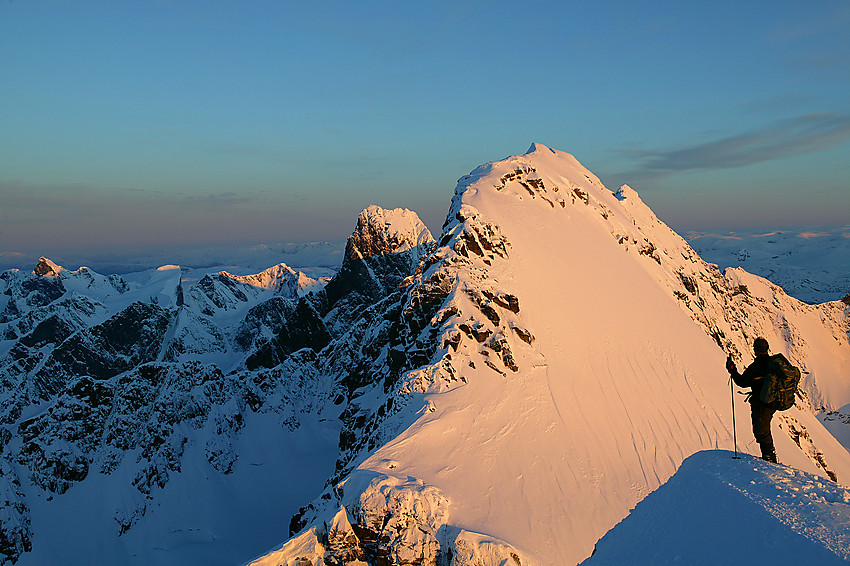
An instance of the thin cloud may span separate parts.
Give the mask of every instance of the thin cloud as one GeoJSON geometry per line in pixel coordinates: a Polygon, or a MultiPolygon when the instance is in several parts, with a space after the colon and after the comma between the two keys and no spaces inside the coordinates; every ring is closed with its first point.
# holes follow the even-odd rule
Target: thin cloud
{"type": "Polygon", "coordinates": [[[183,200],[189,204],[228,205],[226,206],[248,204],[256,199],[229,191],[227,192],[206,194],[204,195],[196,195],[188,196],[183,200]]]}
{"type": "Polygon", "coordinates": [[[831,113],[816,113],[781,120],[762,128],[707,142],[677,149],[652,151],[632,150],[628,152],[640,165],[628,175],[632,178],[656,178],[679,172],[715,169],[731,169],[826,149],[842,143],[850,134],[850,115],[838,115],[831,113]]]}
{"type": "Polygon", "coordinates": [[[833,33],[843,33],[846,26],[850,21],[850,6],[846,3],[840,3],[832,7],[820,6],[826,9],[814,16],[810,16],[807,21],[796,20],[792,22],[787,22],[774,27],[765,37],[775,43],[789,43],[801,41],[816,37],[820,37],[833,33]]]}

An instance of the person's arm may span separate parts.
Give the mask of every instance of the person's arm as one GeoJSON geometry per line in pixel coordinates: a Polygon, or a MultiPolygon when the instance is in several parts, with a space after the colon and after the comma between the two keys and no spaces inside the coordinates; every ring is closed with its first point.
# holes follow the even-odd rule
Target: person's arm
{"type": "Polygon", "coordinates": [[[731,357],[727,357],[726,367],[735,384],[742,388],[749,388],[753,386],[752,372],[750,372],[751,366],[745,369],[743,374],[739,373],[731,357]]]}

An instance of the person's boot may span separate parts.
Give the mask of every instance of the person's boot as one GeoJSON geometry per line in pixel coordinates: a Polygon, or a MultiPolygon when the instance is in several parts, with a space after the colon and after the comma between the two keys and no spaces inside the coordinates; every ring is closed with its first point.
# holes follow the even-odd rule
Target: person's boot
{"type": "Polygon", "coordinates": [[[768,451],[763,453],[762,458],[764,460],[773,463],[778,463],[775,451],[768,451]]]}

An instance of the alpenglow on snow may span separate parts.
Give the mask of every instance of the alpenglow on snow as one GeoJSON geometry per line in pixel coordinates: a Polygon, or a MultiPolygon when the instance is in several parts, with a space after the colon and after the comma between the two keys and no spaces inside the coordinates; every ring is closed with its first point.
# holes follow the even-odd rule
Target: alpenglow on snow
{"type": "MultiPolygon", "coordinates": [[[[21,564],[39,564],[60,554],[79,564],[96,552],[107,562],[135,563],[286,564],[579,564],[599,546],[598,560],[617,556],[611,546],[644,528],[639,516],[612,531],[645,498],[649,514],[683,462],[708,462],[722,474],[717,499],[759,478],[824,494],[839,519],[827,527],[832,536],[808,539],[826,558],[846,559],[848,504],[837,485],[850,477],[844,420],[850,400],[847,304],[808,305],[788,296],[776,285],[739,269],[720,270],[702,260],[684,240],[663,224],[628,186],[612,192],[572,156],[535,143],[528,153],[480,166],[458,182],[442,232],[435,241],[413,212],[369,207],[360,216],[338,272],[331,280],[314,281],[282,264],[260,275],[211,274],[189,286],[176,268],[123,279],[55,269],[43,274],[2,274],[3,465],[5,512],[0,552],[21,564]],[[774,418],[779,471],[732,472],[723,484],[721,461],[734,446],[726,354],[744,367],[758,335],[806,372],[796,406],[774,418]]],[[[736,403],[738,450],[756,454],[745,403],[736,403]]],[[[678,477],[708,487],[690,463],[678,477]]],[[[781,517],[761,524],[785,533],[781,517]]]]}

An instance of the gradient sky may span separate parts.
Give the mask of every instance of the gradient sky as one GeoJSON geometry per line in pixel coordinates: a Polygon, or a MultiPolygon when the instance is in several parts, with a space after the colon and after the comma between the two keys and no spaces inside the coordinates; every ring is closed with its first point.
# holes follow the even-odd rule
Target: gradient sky
{"type": "Polygon", "coordinates": [[[457,180],[481,163],[524,152],[533,141],[572,153],[611,188],[630,183],[665,222],[678,230],[850,223],[850,1],[576,2],[367,2],[75,1],[3,0],[0,4],[0,253],[62,249],[327,240],[343,239],[352,231],[358,212],[370,204],[413,209],[438,233],[457,180]]]}

